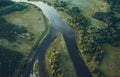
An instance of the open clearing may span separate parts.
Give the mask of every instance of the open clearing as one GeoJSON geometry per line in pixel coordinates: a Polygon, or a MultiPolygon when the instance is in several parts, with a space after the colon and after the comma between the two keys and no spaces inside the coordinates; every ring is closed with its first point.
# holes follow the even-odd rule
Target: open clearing
{"type": "Polygon", "coordinates": [[[120,75],[120,66],[119,68],[120,62],[120,47],[115,47],[109,44],[105,44],[104,43],[103,48],[105,52],[105,55],[103,59],[103,61],[100,67],[103,72],[105,73],[105,77],[119,77],[120,75]]]}

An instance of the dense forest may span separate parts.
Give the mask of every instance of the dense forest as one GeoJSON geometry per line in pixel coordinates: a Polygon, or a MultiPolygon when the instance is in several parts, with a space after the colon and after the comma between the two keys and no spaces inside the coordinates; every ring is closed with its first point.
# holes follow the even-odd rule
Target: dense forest
{"type": "Polygon", "coordinates": [[[27,6],[22,4],[23,3],[19,4],[21,3],[15,3],[11,1],[0,1],[0,16],[11,13],[17,11],[21,11],[27,8],[27,6]]]}
{"type": "Polygon", "coordinates": [[[7,0],[0,0],[0,7],[2,7],[14,4],[14,2],[7,0]]]}
{"type": "Polygon", "coordinates": [[[23,56],[22,54],[15,51],[12,51],[1,46],[0,47],[0,77],[12,77],[12,73],[13,74],[15,69],[17,68],[20,61],[23,56]]]}

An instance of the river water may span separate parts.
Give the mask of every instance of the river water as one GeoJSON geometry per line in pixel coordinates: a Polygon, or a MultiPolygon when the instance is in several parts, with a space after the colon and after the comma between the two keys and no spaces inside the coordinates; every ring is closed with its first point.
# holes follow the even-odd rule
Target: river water
{"type": "MultiPolygon", "coordinates": [[[[50,45],[55,39],[57,37],[57,33],[60,32],[62,33],[64,38],[69,51],[69,53],[75,67],[77,75],[79,76],[77,77],[92,77],[92,76],[85,64],[79,52],[80,52],[77,46],[77,45],[76,41],[78,37],[77,36],[77,32],[63,21],[57,12],[53,7],[46,4],[47,3],[40,2],[36,1],[38,2],[33,1],[21,0],[11,0],[13,1],[20,2],[24,2],[32,4],[36,6],[42,10],[44,14],[48,19],[51,25],[51,28],[49,33],[42,43],[41,43],[36,52],[36,53],[31,62],[28,63],[25,74],[24,73],[24,77],[30,77],[31,70],[33,69],[33,66],[36,59],[40,60],[39,61],[39,63],[41,70],[42,73],[41,73],[40,77],[48,77],[47,73],[46,73],[44,61],[46,60],[44,60],[45,54],[47,49],[50,45]]],[[[67,69],[66,71],[68,71],[67,69]]]]}

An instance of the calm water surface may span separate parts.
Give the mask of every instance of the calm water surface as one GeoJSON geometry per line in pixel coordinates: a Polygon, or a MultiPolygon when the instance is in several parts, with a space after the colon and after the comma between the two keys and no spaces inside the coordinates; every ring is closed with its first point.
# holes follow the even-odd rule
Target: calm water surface
{"type": "Polygon", "coordinates": [[[76,72],[78,76],[79,77],[92,77],[92,76],[85,64],[82,58],[79,53],[80,52],[77,46],[76,39],[77,41],[77,32],[72,28],[65,23],[61,18],[57,12],[53,7],[46,4],[47,3],[39,2],[32,1],[22,0],[15,0],[13,1],[20,2],[25,2],[30,3],[40,8],[40,10],[41,8],[44,14],[48,19],[51,25],[51,29],[50,32],[44,40],[40,45],[36,52],[35,56],[34,57],[30,63],[28,63],[24,77],[30,77],[31,70],[33,69],[33,66],[36,59],[40,60],[39,61],[39,64],[42,70],[42,75],[39,76],[42,77],[47,77],[47,73],[46,73],[44,61],[45,53],[47,49],[57,36],[57,33],[60,32],[62,33],[68,48],[70,55],[76,70],[76,72]]]}

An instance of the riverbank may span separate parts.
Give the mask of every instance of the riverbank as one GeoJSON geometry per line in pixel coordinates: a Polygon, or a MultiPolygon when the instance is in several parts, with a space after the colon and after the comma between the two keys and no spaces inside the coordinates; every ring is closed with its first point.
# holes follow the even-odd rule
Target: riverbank
{"type": "MultiPolygon", "coordinates": [[[[51,32],[49,34],[42,43],[39,47],[40,51],[38,49],[38,53],[37,53],[39,57],[38,56],[39,60],[39,63],[40,61],[39,65],[42,70],[40,71],[42,71],[40,75],[43,76],[47,77],[47,74],[45,69],[44,58],[45,52],[46,50],[53,41],[55,38],[56,36],[57,38],[56,34],[57,32],[61,32],[63,35],[67,45],[67,47],[69,50],[70,57],[73,63],[76,70],[77,75],[80,77],[80,76],[87,77],[91,77],[91,75],[87,68],[86,67],[81,57],[80,55],[79,57],[79,53],[78,50],[79,52],[76,42],[77,34],[75,30],[68,26],[59,16],[56,10],[52,7],[48,6],[48,5],[41,2],[33,2],[31,3],[41,8],[43,11],[45,15],[49,20],[51,23],[51,32]],[[69,33],[74,34],[71,36],[69,36],[69,33]],[[46,6],[46,10],[45,8],[46,6]]],[[[26,76],[28,76],[28,73],[30,73],[29,69],[26,76]]],[[[33,65],[31,63],[30,66],[28,68],[33,65]]]]}
{"type": "Polygon", "coordinates": [[[71,60],[67,47],[63,37],[61,33],[58,33],[58,35],[56,39],[54,41],[50,46],[47,51],[45,55],[45,63],[48,75],[48,77],[64,77],[62,76],[67,77],[77,77],[75,70],[75,69],[71,60]],[[67,71],[68,70],[70,71],[67,71]]]}
{"type": "MultiPolygon", "coordinates": [[[[5,8],[0,8],[1,14],[3,13],[1,12],[5,12],[3,16],[2,14],[1,17],[3,17],[8,23],[13,24],[14,24],[15,28],[17,24],[18,27],[23,27],[28,32],[24,33],[18,34],[15,35],[16,41],[11,42],[5,38],[0,39],[0,46],[2,45],[4,47],[12,51],[18,52],[19,53],[23,55],[22,60],[21,58],[20,62],[17,67],[12,71],[15,71],[13,76],[17,77],[24,73],[26,66],[26,65],[30,60],[31,62],[31,60],[35,53],[37,48],[47,35],[48,34],[50,30],[50,26],[49,22],[46,17],[45,17],[40,9],[30,4],[24,3],[16,3],[14,4],[9,6],[3,7],[5,8]],[[25,9],[21,9],[22,6],[25,6],[25,8],[23,7],[25,9]],[[11,10],[14,9],[15,11],[11,10]],[[20,11],[19,9],[20,7],[20,11]]],[[[6,30],[8,30],[7,28],[6,30]]],[[[4,57],[6,57],[5,55],[4,57]]]]}
{"type": "MultiPolygon", "coordinates": [[[[120,66],[116,65],[120,63],[120,62],[117,62],[120,58],[116,59],[117,54],[119,54],[118,50],[114,50],[113,42],[114,43],[116,43],[116,41],[120,41],[119,40],[115,38],[119,38],[119,33],[118,35],[119,30],[114,28],[114,25],[111,23],[116,23],[116,20],[119,19],[118,14],[119,16],[120,12],[116,11],[117,13],[109,16],[109,9],[102,8],[100,7],[101,10],[100,11],[96,13],[95,11],[97,10],[98,10],[99,6],[96,10],[92,11],[95,13],[86,12],[89,14],[87,15],[85,11],[84,11],[79,7],[81,9],[73,9],[71,6],[70,10],[72,11],[68,11],[68,8],[67,11],[66,10],[66,6],[65,9],[62,13],[60,10],[60,14],[65,21],[71,26],[78,31],[79,34],[78,45],[80,52],[86,64],[91,72],[93,76],[94,77],[113,77],[118,76],[120,72],[117,68],[120,66]],[[106,42],[111,44],[111,40],[112,41],[112,45],[111,50],[112,50],[116,51],[114,52],[111,51],[105,50],[106,46],[103,44],[107,43],[106,42]],[[68,16],[69,15],[72,16],[72,14],[70,15],[71,12],[73,13],[73,16],[72,19],[68,20],[66,16],[68,16]],[[84,20],[80,15],[75,12],[81,13],[84,17],[84,20]],[[90,23],[86,25],[80,23],[80,26],[78,22],[80,22],[83,21],[82,23],[90,23]],[[99,18],[104,15],[106,16],[102,19],[99,18]],[[106,12],[104,11],[108,12],[107,14],[101,13],[102,12],[106,12]],[[110,74],[106,71],[110,70],[111,74],[110,74]],[[65,12],[67,13],[68,15],[65,15],[65,12]],[[112,61],[114,64],[111,65],[112,61]],[[78,17],[75,18],[75,16],[79,16],[78,17]],[[115,73],[116,71],[118,72],[117,74],[115,73]],[[99,14],[99,16],[96,14],[98,13],[99,14]],[[111,54],[115,53],[114,54],[114,55],[111,54]],[[113,69],[111,67],[112,65],[113,69]],[[85,21],[87,20],[88,22],[85,21]],[[105,46],[105,48],[103,47],[104,46],[105,46]],[[81,18],[81,20],[79,19],[81,18]],[[109,55],[109,59],[108,57],[109,55]],[[104,20],[105,19],[107,20],[104,20]],[[115,39],[117,40],[114,40],[115,39]],[[111,57],[113,58],[110,58],[111,57]],[[104,67],[105,66],[107,67],[104,67]],[[99,13],[100,12],[100,14],[99,13]]],[[[106,8],[112,8],[114,7],[109,7],[111,6],[107,3],[103,1],[104,2],[100,1],[106,5],[103,6],[109,6],[106,8]]],[[[96,1],[98,4],[99,2],[98,0],[98,2],[96,1]]],[[[119,49],[119,46],[118,48],[115,49],[119,49]]],[[[91,8],[90,6],[89,8],[91,8]]],[[[117,7],[116,9],[118,9],[117,7]]],[[[111,11],[113,11],[112,9],[111,11]]]]}
{"type": "MultiPolygon", "coordinates": [[[[115,29],[113,23],[119,22],[119,14],[120,14],[117,7],[113,9],[113,6],[115,5],[110,6],[109,2],[105,2],[104,0],[100,1],[94,0],[93,2],[92,0],[88,2],[89,1],[78,0],[72,1],[64,0],[66,1],[62,3],[66,3],[68,5],[55,5],[57,4],[54,0],[52,3],[45,1],[49,4],[55,7],[64,21],[65,21],[72,27],[77,30],[79,34],[78,35],[79,37],[77,43],[78,41],[78,46],[81,54],[86,64],[91,72],[93,76],[94,77],[103,77],[101,76],[108,77],[112,76],[110,77],[116,76],[120,74],[115,75],[115,71],[116,71],[120,72],[117,69],[113,70],[111,70],[112,74],[110,75],[105,71],[109,71],[107,69],[111,68],[111,65],[108,63],[112,60],[112,62],[115,62],[111,59],[110,59],[106,56],[109,54],[104,54],[109,51],[108,50],[106,51],[103,47],[103,46],[105,43],[109,43],[113,45],[114,45],[118,44],[115,42],[120,40],[118,40],[119,37],[119,29],[115,29]],[[108,64],[108,67],[106,68],[101,66],[107,66],[108,64]],[[109,14],[112,12],[114,12],[114,14],[109,14]],[[118,10],[113,10],[116,9],[118,10]],[[103,61],[106,60],[108,61],[103,61]],[[117,40],[115,40],[116,38],[117,40]],[[83,4],[85,5],[82,5],[83,4]]],[[[116,58],[114,57],[118,55],[112,55],[111,51],[108,56],[116,58]]],[[[116,68],[119,67],[113,64],[114,66],[112,67],[116,68]]],[[[114,2],[112,3],[116,3],[118,2],[114,2]]],[[[118,63],[115,64],[119,64],[119,61],[118,63]]],[[[114,60],[116,61],[115,58],[114,60]]],[[[114,48],[113,46],[112,48],[114,48]]],[[[116,53],[115,51],[114,53],[116,53]]],[[[119,57],[118,59],[120,59],[119,57]]]]}
{"type": "Polygon", "coordinates": [[[30,77],[39,77],[40,75],[40,71],[41,67],[40,69],[38,58],[34,63],[33,68],[30,74],[30,77]]]}
{"type": "MultiPolygon", "coordinates": [[[[38,8],[36,6],[32,5],[31,6],[34,6],[35,8],[37,8],[38,11],[40,11],[41,13],[39,13],[43,15],[43,20],[42,20],[43,22],[40,23],[40,25],[41,25],[45,27],[45,30],[44,31],[41,31],[38,33],[38,37],[33,45],[29,53],[27,53],[26,57],[23,58],[22,62],[21,61],[20,69],[23,68],[23,71],[20,71],[20,72],[19,71],[17,76],[20,76],[20,73],[21,75],[24,74],[25,69],[24,66],[30,61],[30,62],[35,54],[36,51],[38,47],[41,44],[45,37],[46,37],[50,30],[50,25],[48,19],[43,15],[42,11],[38,8]],[[45,24],[43,25],[43,24],[45,24]]],[[[44,28],[41,27],[41,28],[36,28],[39,29],[39,30],[42,29],[43,30],[44,28]]],[[[34,12],[33,14],[35,14],[34,12]]],[[[40,20],[40,21],[42,21],[40,20]]],[[[35,16],[36,17],[36,16],[35,16]]],[[[38,16],[37,16],[38,17],[38,16]]],[[[35,23],[35,22],[34,22],[35,23]]],[[[33,25],[34,26],[34,25],[33,25]]],[[[35,31],[34,31],[35,32],[35,31]]],[[[16,73],[16,72],[15,73],[16,73]]]]}

